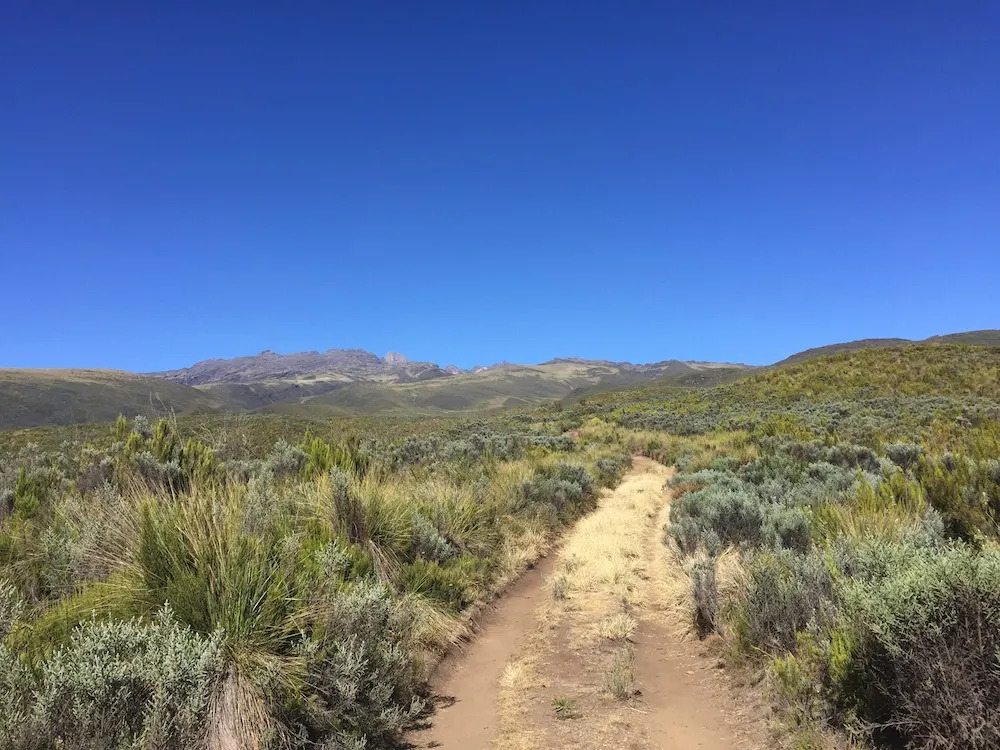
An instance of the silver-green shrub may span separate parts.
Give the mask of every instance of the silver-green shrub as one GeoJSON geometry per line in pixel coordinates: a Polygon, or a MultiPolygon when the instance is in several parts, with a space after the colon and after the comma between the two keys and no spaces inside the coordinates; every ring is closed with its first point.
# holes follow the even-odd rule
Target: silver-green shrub
{"type": "Polygon", "coordinates": [[[744,558],[746,574],[746,590],[741,598],[738,633],[748,648],[759,648],[776,653],[794,651],[797,632],[817,629],[834,620],[834,586],[831,571],[823,552],[813,551],[805,555],[786,550],[750,554],[744,558]]]}
{"type": "Polygon", "coordinates": [[[856,583],[848,589],[851,658],[841,688],[863,721],[880,728],[875,735],[891,734],[910,747],[931,750],[985,750],[1000,747],[1000,552],[994,549],[975,550],[963,545],[938,549],[876,543],[860,551],[861,562],[871,575],[867,583],[856,583]]]}
{"type": "Polygon", "coordinates": [[[203,735],[208,704],[221,667],[221,637],[201,637],[175,620],[168,605],[149,623],[137,620],[93,622],[78,627],[69,643],[44,662],[28,718],[32,747],[110,748],[187,748],[196,745],[203,735]]]}
{"type": "Polygon", "coordinates": [[[910,442],[898,442],[886,445],[884,448],[886,455],[891,461],[904,470],[907,470],[915,466],[923,454],[922,447],[918,444],[910,442]]]}
{"type": "Polygon", "coordinates": [[[312,696],[302,708],[301,718],[307,735],[326,744],[321,747],[383,747],[392,740],[420,713],[424,705],[419,695],[420,677],[416,646],[412,639],[413,623],[411,611],[383,585],[359,584],[347,590],[333,594],[325,604],[322,625],[300,643],[299,653],[305,659],[312,696]]]}
{"type": "Polygon", "coordinates": [[[695,627],[700,637],[704,637],[715,630],[719,603],[719,599],[716,577],[716,558],[712,557],[695,563],[691,572],[695,627]]]}

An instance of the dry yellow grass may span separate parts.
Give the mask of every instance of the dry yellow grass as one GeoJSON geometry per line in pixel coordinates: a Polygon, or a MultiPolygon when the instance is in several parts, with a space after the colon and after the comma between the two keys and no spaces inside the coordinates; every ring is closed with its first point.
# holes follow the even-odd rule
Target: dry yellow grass
{"type": "Polygon", "coordinates": [[[610,615],[598,624],[598,634],[603,638],[614,641],[630,640],[633,636],[638,624],[636,620],[632,615],[622,611],[621,613],[610,615]]]}
{"type": "Polygon", "coordinates": [[[662,487],[670,471],[647,461],[628,474],[616,491],[603,493],[597,510],[579,521],[566,538],[556,566],[546,583],[550,593],[536,613],[537,626],[517,659],[508,666],[500,685],[500,729],[496,746],[502,750],[520,750],[543,747],[568,747],[577,744],[572,738],[585,738],[588,748],[616,748],[635,711],[628,701],[634,691],[632,669],[637,621],[635,611],[646,605],[645,596],[648,560],[644,560],[651,529],[667,499],[662,487]],[[560,722],[538,706],[548,706],[556,694],[575,700],[580,714],[571,722],[560,722]]]}

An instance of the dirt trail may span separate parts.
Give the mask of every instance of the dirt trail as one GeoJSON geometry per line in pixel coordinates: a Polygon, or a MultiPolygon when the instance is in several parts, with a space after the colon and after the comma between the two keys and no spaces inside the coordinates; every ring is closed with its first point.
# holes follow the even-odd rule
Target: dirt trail
{"type": "Polygon", "coordinates": [[[431,684],[436,710],[427,725],[409,733],[406,739],[411,747],[477,750],[490,747],[497,730],[499,681],[505,666],[523,644],[534,623],[533,614],[540,597],[545,596],[544,581],[556,562],[553,554],[524,574],[496,604],[480,616],[476,623],[477,636],[463,648],[457,648],[445,658],[435,671],[431,684]]]}
{"type": "MultiPolygon", "coordinates": [[[[637,746],[663,749],[700,748],[711,750],[761,746],[760,714],[744,722],[736,718],[748,708],[728,700],[729,687],[718,668],[720,662],[694,636],[688,624],[686,603],[690,584],[688,577],[668,546],[662,543],[663,531],[669,520],[669,494],[664,492],[665,498],[655,522],[649,530],[644,562],[649,575],[645,579],[645,606],[640,616],[636,642],[637,655],[635,676],[641,705],[647,712],[642,722],[645,743],[637,746]],[[738,736],[736,729],[742,723],[744,736],[738,736]],[[753,738],[746,733],[748,729],[755,732],[753,738]]],[[[654,471],[663,471],[663,467],[653,464],[654,471]]]]}
{"type": "Polygon", "coordinates": [[[532,750],[569,748],[644,750],[729,750],[773,747],[763,725],[764,707],[737,698],[716,654],[689,632],[687,608],[689,580],[679,561],[662,542],[662,530],[669,516],[669,492],[663,488],[672,471],[646,458],[638,458],[616,491],[605,492],[596,511],[580,521],[566,537],[561,552],[524,577],[484,624],[482,634],[440,671],[435,693],[445,697],[429,728],[408,738],[417,747],[450,750],[532,750]],[[625,680],[616,699],[609,674],[625,680]]]}

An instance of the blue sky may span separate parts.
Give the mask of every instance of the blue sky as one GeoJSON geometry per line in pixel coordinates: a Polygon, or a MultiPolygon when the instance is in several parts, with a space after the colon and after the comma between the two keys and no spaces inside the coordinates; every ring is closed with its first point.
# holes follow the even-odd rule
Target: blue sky
{"type": "Polygon", "coordinates": [[[914,337],[1000,325],[1000,5],[992,2],[868,3],[570,2],[26,3],[6,3],[0,37],[0,366],[92,366],[154,371],[214,356],[355,346],[457,365],[579,356],[650,361],[673,357],[766,363],[811,346],[871,336],[914,337]]]}

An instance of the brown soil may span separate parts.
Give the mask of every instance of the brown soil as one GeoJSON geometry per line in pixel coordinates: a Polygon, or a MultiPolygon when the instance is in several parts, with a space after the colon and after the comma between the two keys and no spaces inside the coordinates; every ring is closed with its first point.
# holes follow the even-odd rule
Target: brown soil
{"type": "Polygon", "coordinates": [[[490,747],[497,728],[499,681],[505,666],[521,647],[534,624],[533,613],[540,597],[545,595],[543,582],[554,565],[555,555],[550,555],[522,576],[495,605],[483,612],[474,625],[477,635],[462,647],[454,649],[435,670],[430,685],[436,710],[426,724],[409,733],[406,739],[410,747],[473,750],[490,747]]]}
{"type": "Polygon", "coordinates": [[[416,747],[452,750],[536,750],[549,749],[701,750],[757,749],[777,746],[766,726],[766,707],[755,690],[736,687],[723,668],[718,645],[697,640],[689,626],[689,579],[672,550],[662,543],[663,527],[669,519],[669,492],[663,487],[672,472],[647,458],[636,458],[634,467],[615,491],[605,493],[597,510],[566,535],[564,550],[524,577],[482,624],[482,634],[440,668],[434,685],[441,705],[430,726],[408,738],[416,747]],[[625,653],[634,653],[634,697],[623,701],[608,693],[606,677],[612,664],[625,653]],[[606,627],[615,617],[631,621],[634,628],[629,635],[616,634],[606,627]],[[561,717],[555,709],[557,703],[571,706],[561,717]],[[556,588],[568,591],[555,597],[556,588]]]}

